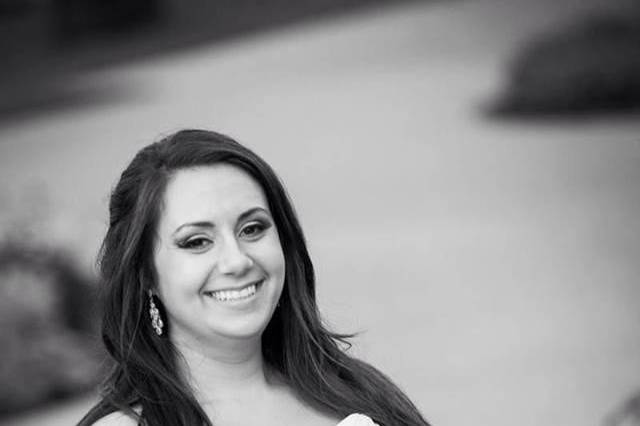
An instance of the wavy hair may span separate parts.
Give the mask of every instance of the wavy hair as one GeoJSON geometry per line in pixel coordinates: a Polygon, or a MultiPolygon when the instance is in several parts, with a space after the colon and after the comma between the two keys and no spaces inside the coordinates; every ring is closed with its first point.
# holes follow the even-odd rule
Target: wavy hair
{"type": "Polygon", "coordinates": [[[153,331],[148,316],[147,290],[154,287],[155,275],[152,258],[155,231],[161,210],[163,195],[169,179],[178,170],[221,163],[233,165],[245,171],[259,183],[265,194],[278,231],[285,259],[285,282],[279,308],[275,311],[262,336],[262,351],[266,365],[280,374],[291,388],[305,401],[323,412],[340,417],[356,412],[366,414],[383,426],[429,426],[418,410],[397,386],[375,368],[348,355],[343,348],[352,336],[333,333],[322,324],[316,303],[314,272],[301,227],[283,186],[270,166],[253,152],[225,135],[205,130],[182,130],[140,150],[122,174],[111,196],[109,225],[101,250],[99,263],[103,287],[103,308],[102,339],[114,364],[104,383],[101,399],[80,422],[80,426],[90,425],[107,414],[119,410],[137,417],[142,425],[212,425],[184,378],[178,374],[177,361],[180,355],[169,339],[158,337],[153,331]]]}

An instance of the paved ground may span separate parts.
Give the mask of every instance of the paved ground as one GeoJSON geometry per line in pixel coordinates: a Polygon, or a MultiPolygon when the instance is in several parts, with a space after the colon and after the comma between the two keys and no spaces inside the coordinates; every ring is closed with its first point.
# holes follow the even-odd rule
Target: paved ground
{"type": "MultiPolygon", "coordinates": [[[[342,330],[361,329],[355,350],[396,379],[435,425],[600,425],[604,415],[640,385],[640,263],[640,120],[635,117],[529,123],[489,121],[481,113],[481,106],[499,86],[501,67],[511,48],[530,33],[565,18],[575,8],[597,7],[607,2],[544,2],[482,0],[408,5],[298,27],[102,71],[77,82],[78,86],[98,86],[114,93],[109,101],[57,112],[0,128],[0,182],[7,182],[4,197],[17,206],[41,187],[48,195],[48,212],[27,215],[47,238],[69,244],[89,266],[103,234],[108,190],[134,151],[157,135],[191,125],[229,132],[258,151],[281,173],[299,210],[318,270],[320,303],[330,323],[342,330]]],[[[66,425],[81,415],[88,405],[87,400],[11,422],[16,425],[66,425]]]]}

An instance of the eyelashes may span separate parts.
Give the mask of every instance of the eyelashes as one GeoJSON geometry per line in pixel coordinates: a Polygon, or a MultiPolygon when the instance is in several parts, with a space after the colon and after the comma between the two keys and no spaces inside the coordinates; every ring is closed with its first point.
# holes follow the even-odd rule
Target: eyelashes
{"type": "Polygon", "coordinates": [[[202,249],[213,243],[210,239],[202,237],[196,237],[194,238],[190,238],[186,240],[180,241],[177,244],[179,248],[186,249],[190,249],[195,250],[202,249]]]}
{"type": "MultiPolygon", "coordinates": [[[[266,232],[269,229],[273,226],[270,222],[262,221],[255,221],[249,223],[241,228],[241,229],[238,233],[238,238],[250,242],[259,240],[266,232]]],[[[195,236],[190,236],[177,242],[177,246],[180,248],[195,251],[203,251],[205,250],[214,244],[214,240],[209,236],[197,235],[195,236]]]]}
{"type": "Polygon", "coordinates": [[[250,239],[257,238],[263,234],[270,226],[270,224],[266,224],[259,222],[255,222],[249,224],[241,229],[240,234],[241,237],[245,237],[250,239]]]}

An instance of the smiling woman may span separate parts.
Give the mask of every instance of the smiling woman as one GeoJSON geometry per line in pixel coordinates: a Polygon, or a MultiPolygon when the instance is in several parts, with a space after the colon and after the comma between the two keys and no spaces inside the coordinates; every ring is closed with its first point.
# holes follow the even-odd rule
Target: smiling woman
{"type": "Polygon", "coordinates": [[[154,265],[157,276],[157,292],[159,299],[163,301],[172,330],[172,341],[180,347],[187,346],[203,353],[226,347],[239,339],[252,339],[256,346],[278,302],[284,285],[285,261],[278,235],[264,194],[257,182],[241,169],[224,163],[178,171],[168,184],[165,192],[163,213],[158,224],[154,258],[154,265]]]}
{"type": "Polygon", "coordinates": [[[389,379],[373,367],[348,355],[342,348],[349,336],[332,333],[323,326],[316,306],[314,273],[301,229],[285,191],[272,169],[256,154],[222,134],[200,130],[184,130],[142,149],[125,170],[111,197],[109,228],[103,244],[100,267],[104,283],[103,340],[115,366],[106,380],[101,401],[80,421],[80,425],[270,425],[299,424],[323,426],[375,425],[428,425],[413,404],[389,379]]]}

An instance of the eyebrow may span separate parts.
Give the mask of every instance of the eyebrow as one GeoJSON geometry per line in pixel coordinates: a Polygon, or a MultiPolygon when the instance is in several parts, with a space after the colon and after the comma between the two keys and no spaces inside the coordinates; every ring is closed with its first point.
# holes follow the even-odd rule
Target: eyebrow
{"type": "MultiPolygon", "coordinates": [[[[174,235],[184,228],[188,227],[211,228],[215,228],[215,223],[208,221],[197,221],[195,222],[191,222],[185,223],[181,225],[174,231],[172,235],[174,235]]],[[[248,217],[256,213],[261,212],[265,213],[269,215],[269,212],[265,208],[259,207],[254,207],[240,214],[238,218],[239,222],[244,220],[248,217]]]]}

